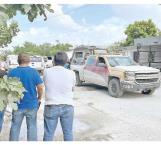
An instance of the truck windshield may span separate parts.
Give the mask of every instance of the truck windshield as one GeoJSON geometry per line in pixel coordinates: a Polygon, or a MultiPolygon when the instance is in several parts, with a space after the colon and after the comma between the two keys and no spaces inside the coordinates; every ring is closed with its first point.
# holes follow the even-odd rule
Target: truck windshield
{"type": "Polygon", "coordinates": [[[133,62],[131,58],[127,57],[124,57],[120,56],[122,57],[118,57],[114,56],[116,57],[107,57],[109,64],[114,67],[117,66],[126,66],[135,65],[135,63],[134,60],[133,62]]]}
{"type": "Polygon", "coordinates": [[[32,62],[42,62],[42,58],[40,57],[31,57],[30,60],[32,62]]]}

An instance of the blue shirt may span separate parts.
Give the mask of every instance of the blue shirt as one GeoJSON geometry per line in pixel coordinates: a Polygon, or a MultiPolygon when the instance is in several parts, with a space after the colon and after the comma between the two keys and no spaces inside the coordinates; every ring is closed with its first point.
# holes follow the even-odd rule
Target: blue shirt
{"type": "Polygon", "coordinates": [[[24,67],[20,67],[20,66],[16,68],[9,71],[8,76],[9,77],[15,77],[19,78],[27,92],[24,92],[24,96],[22,100],[21,98],[19,105],[18,103],[18,108],[21,109],[31,109],[38,108],[38,102],[36,86],[43,83],[42,79],[41,79],[39,74],[38,71],[33,68],[29,67],[30,66],[24,67]]]}

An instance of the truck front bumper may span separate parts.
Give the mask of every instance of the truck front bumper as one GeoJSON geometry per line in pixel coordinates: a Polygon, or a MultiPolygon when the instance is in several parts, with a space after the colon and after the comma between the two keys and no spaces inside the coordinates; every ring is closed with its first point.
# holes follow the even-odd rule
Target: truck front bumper
{"type": "Polygon", "coordinates": [[[122,81],[121,84],[122,89],[126,91],[133,91],[131,92],[135,91],[133,92],[137,91],[141,91],[147,89],[154,89],[160,87],[160,81],[149,83],[144,83],[140,84],[135,82],[126,81],[122,81]]]}

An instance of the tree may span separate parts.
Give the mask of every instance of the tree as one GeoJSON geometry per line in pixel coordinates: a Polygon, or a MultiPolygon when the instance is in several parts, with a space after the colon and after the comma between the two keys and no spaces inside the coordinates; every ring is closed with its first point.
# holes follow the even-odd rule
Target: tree
{"type": "Polygon", "coordinates": [[[0,24],[0,47],[3,47],[1,48],[8,46],[6,45],[12,42],[12,37],[16,36],[19,31],[18,25],[17,22],[13,22],[9,25],[5,24],[0,24]]]}
{"type": "Polygon", "coordinates": [[[49,56],[51,56],[55,55],[58,51],[65,51],[63,52],[69,51],[69,48],[73,46],[67,43],[63,44],[64,43],[58,43],[60,44],[53,45],[49,43],[45,43],[40,45],[37,45],[33,43],[29,42],[25,42],[23,46],[15,46],[14,49],[13,54],[18,54],[22,52],[26,52],[33,55],[49,56]]]}
{"type": "Polygon", "coordinates": [[[9,4],[3,4],[5,5],[0,5],[0,47],[4,47],[8,44],[12,42],[12,38],[15,36],[16,36],[19,31],[18,24],[15,22],[11,22],[11,24],[7,24],[8,20],[12,18],[17,15],[18,10],[22,15],[26,15],[27,16],[29,21],[32,22],[39,16],[39,15],[44,17],[44,21],[47,20],[47,14],[46,16],[47,11],[54,13],[52,12],[54,12],[50,7],[52,6],[48,4],[44,5],[45,4],[13,4],[7,5],[9,4]]]}
{"type": "Polygon", "coordinates": [[[37,55],[39,50],[36,44],[29,42],[25,42],[23,46],[15,46],[14,48],[14,52],[12,53],[18,54],[23,52],[32,53],[33,55],[37,55]]]}
{"type": "Polygon", "coordinates": [[[128,26],[125,31],[124,33],[128,36],[127,37],[124,43],[123,44],[124,46],[128,46],[133,44],[134,43],[134,39],[139,38],[144,38],[150,36],[158,36],[160,33],[160,31],[152,21],[151,19],[150,19],[146,21],[144,20],[140,21],[136,21],[132,24],[128,25],[128,26]]]}

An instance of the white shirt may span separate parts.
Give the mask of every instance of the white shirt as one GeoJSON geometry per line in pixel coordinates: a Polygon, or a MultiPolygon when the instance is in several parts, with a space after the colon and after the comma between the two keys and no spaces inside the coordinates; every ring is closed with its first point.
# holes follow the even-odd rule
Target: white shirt
{"type": "Polygon", "coordinates": [[[76,81],[75,73],[71,70],[65,68],[61,66],[54,66],[54,67],[46,69],[44,72],[44,76],[45,92],[45,104],[48,105],[57,105],[62,104],[73,105],[73,89],[75,85],[76,81]]]}

